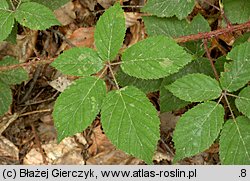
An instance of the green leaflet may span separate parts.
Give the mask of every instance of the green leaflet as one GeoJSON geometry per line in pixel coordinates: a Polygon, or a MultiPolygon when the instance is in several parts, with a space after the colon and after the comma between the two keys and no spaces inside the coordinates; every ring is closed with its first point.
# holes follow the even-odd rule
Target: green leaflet
{"type": "Polygon", "coordinates": [[[1,0],[0,7],[1,10],[9,10],[9,5],[7,1],[5,0],[1,0]]]}
{"type": "Polygon", "coordinates": [[[224,121],[224,111],[223,106],[214,102],[206,102],[201,104],[200,104],[186,112],[178,121],[174,132],[173,139],[176,150],[176,154],[174,160],[177,161],[183,159],[183,158],[192,156],[201,152],[209,148],[213,143],[217,137],[218,137],[224,121]]]}
{"type": "Polygon", "coordinates": [[[133,45],[125,51],[122,55],[122,63],[121,67],[123,71],[129,75],[137,78],[146,79],[156,79],[168,76],[171,74],[178,72],[178,71],[192,60],[192,56],[184,51],[182,47],[177,44],[173,39],[163,36],[157,36],[155,37],[151,37],[141,41],[133,45]]]}
{"type": "Polygon", "coordinates": [[[250,17],[250,1],[248,0],[236,0],[238,1],[232,0],[223,0],[223,4],[225,13],[228,19],[233,23],[243,23],[249,21],[250,17]],[[240,13],[239,11],[240,9],[240,13]]]}
{"type": "Polygon", "coordinates": [[[240,112],[241,112],[249,118],[250,118],[250,86],[249,86],[245,88],[241,90],[241,91],[235,101],[236,106],[240,112]]]}
{"type": "Polygon", "coordinates": [[[222,91],[219,86],[219,83],[214,79],[210,77],[203,74],[199,74],[198,73],[194,74],[189,74],[181,78],[176,80],[175,82],[170,85],[166,87],[170,92],[179,98],[186,101],[195,102],[201,102],[203,101],[215,99],[219,97],[222,91]]]}
{"type": "Polygon", "coordinates": [[[1,116],[6,112],[7,112],[12,102],[12,95],[11,90],[8,85],[7,85],[0,80],[0,116],[1,116]]]}
{"type": "Polygon", "coordinates": [[[78,132],[82,132],[86,128],[88,127],[95,118],[99,111],[103,100],[106,94],[106,90],[105,83],[101,80],[94,77],[86,77],[77,80],[67,89],[58,97],[54,107],[53,116],[55,121],[55,125],[58,133],[58,140],[59,142],[64,138],[72,135],[78,132]]]}
{"type": "MultiPolygon", "coordinates": [[[[202,32],[209,32],[210,28],[209,24],[204,17],[203,17],[199,14],[195,16],[191,22],[189,22],[185,19],[183,20],[179,20],[175,17],[169,18],[162,18],[153,16],[143,17],[144,22],[145,24],[146,30],[149,36],[155,36],[162,35],[175,38],[178,37],[192,34],[196,34],[202,32]]],[[[193,41],[182,44],[182,46],[184,46],[188,53],[190,53],[200,57],[204,54],[204,49],[202,45],[202,41],[198,40],[200,41],[193,41]]]]}
{"type": "Polygon", "coordinates": [[[143,17],[143,19],[145,24],[146,30],[149,35],[150,36],[163,35],[175,38],[178,37],[193,34],[204,32],[208,32],[210,31],[210,27],[208,23],[205,19],[205,18],[198,14],[199,15],[195,16],[191,22],[189,22],[185,19],[183,20],[179,20],[175,17],[169,18],[161,18],[153,16],[143,17]]]}
{"type": "Polygon", "coordinates": [[[0,4],[0,42],[6,39],[11,32],[12,28],[14,24],[14,12],[13,12],[9,10],[9,6],[7,2],[5,1],[7,0],[2,0],[0,4]]]}
{"type": "Polygon", "coordinates": [[[153,92],[158,91],[161,85],[162,79],[149,80],[141,79],[136,78],[128,75],[124,73],[120,68],[116,75],[116,78],[120,86],[124,87],[127,86],[134,86],[136,87],[145,93],[153,92]]]}
{"type": "MultiPolygon", "coordinates": [[[[28,79],[28,75],[26,71],[22,68],[18,68],[16,69],[8,70],[4,71],[0,71],[0,81],[1,81],[8,85],[19,84],[24,81],[28,79]]],[[[6,57],[4,57],[4,59],[0,61],[0,66],[5,66],[18,64],[19,62],[15,58],[8,56],[6,57]]]]}
{"type": "Polygon", "coordinates": [[[226,68],[225,72],[221,73],[221,77],[220,80],[222,88],[230,92],[236,91],[237,90],[245,85],[250,79],[250,73],[249,75],[250,69],[250,45],[249,41],[235,47],[228,53],[227,58],[228,59],[233,59],[232,63],[228,64],[226,64],[226,68]]]}
{"type": "Polygon", "coordinates": [[[210,65],[209,60],[205,58],[200,58],[191,62],[178,72],[169,76],[165,78],[164,79],[161,85],[160,92],[160,104],[161,112],[166,112],[178,109],[183,107],[190,103],[183,100],[182,100],[175,96],[169,91],[166,89],[167,85],[169,85],[178,79],[188,74],[195,73],[202,73],[212,77],[214,77],[213,72],[210,65]]]}
{"type": "Polygon", "coordinates": [[[45,6],[51,9],[51,10],[55,10],[59,8],[71,0],[32,0],[32,2],[36,2],[45,6]]]}
{"type": "Polygon", "coordinates": [[[60,24],[56,18],[51,10],[45,6],[42,5],[34,2],[25,2],[27,3],[22,3],[18,9],[16,10],[15,15],[16,20],[22,25],[27,27],[31,29],[42,30],[44,30],[54,25],[60,25],[60,24]]]}
{"type": "Polygon", "coordinates": [[[157,111],[149,101],[143,92],[134,87],[126,87],[119,90],[109,92],[106,98],[103,102],[101,115],[102,119],[102,125],[105,133],[112,142],[117,148],[122,150],[139,158],[144,160],[146,163],[151,164],[153,155],[160,137],[159,128],[160,123],[159,119],[157,115],[157,111]]]}
{"type": "Polygon", "coordinates": [[[116,4],[107,10],[105,12],[100,18],[97,23],[95,32],[94,36],[95,40],[95,44],[100,57],[105,61],[112,61],[116,56],[118,52],[122,45],[125,34],[126,29],[125,24],[125,20],[124,13],[121,7],[117,2],[116,4]]]}
{"type": "Polygon", "coordinates": [[[175,15],[179,18],[177,19],[182,19],[186,17],[192,10],[195,4],[195,1],[193,0],[183,0],[179,1],[167,0],[148,0],[147,3],[142,9],[144,12],[148,12],[154,15],[156,15],[160,17],[170,17],[175,15]]]}
{"type": "Polygon", "coordinates": [[[80,48],[76,47],[68,50],[61,54],[51,65],[53,66],[65,74],[77,76],[87,76],[97,72],[101,70],[103,67],[101,58],[98,55],[93,49],[87,48],[80,48]]]}
{"type": "Polygon", "coordinates": [[[237,117],[235,121],[229,120],[227,121],[223,127],[223,129],[220,138],[220,159],[223,165],[249,165],[250,163],[250,120],[243,116],[239,116],[241,117],[237,117]]]}

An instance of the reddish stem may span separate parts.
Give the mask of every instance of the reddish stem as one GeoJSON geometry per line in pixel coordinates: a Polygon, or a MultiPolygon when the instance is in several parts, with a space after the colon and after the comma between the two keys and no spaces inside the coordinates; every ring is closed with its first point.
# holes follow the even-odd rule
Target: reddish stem
{"type": "Polygon", "coordinates": [[[211,67],[212,67],[213,71],[214,74],[217,81],[219,81],[219,76],[217,71],[214,65],[212,57],[211,58],[207,43],[207,39],[204,39],[203,42],[207,57],[209,59],[211,67]]]}
{"type": "MultiPolygon", "coordinates": [[[[250,28],[250,21],[248,21],[248,22],[237,25],[233,25],[230,27],[223,28],[221,29],[208,32],[201,33],[184,36],[178,37],[173,39],[178,43],[182,43],[204,39],[209,39],[220,35],[223,34],[236,31],[243,30],[249,28],[250,28]]],[[[3,71],[10,70],[18,68],[32,65],[45,64],[49,64],[53,62],[54,58],[51,58],[51,59],[40,61],[30,61],[30,62],[13,65],[8,66],[4,66],[0,67],[0,71],[3,71]]]]}
{"type": "Polygon", "coordinates": [[[54,58],[51,59],[39,61],[31,61],[24,63],[17,64],[6,66],[0,66],[0,71],[5,71],[15,69],[22,67],[25,67],[33,65],[45,64],[49,64],[53,62],[54,60],[54,58]]]}
{"type": "Polygon", "coordinates": [[[195,34],[184,36],[179,37],[175,38],[175,41],[179,43],[183,43],[187,42],[192,41],[203,39],[209,39],[219,35],[231,32],[242,30],[249,28],[250,28],[250,21],[248,21],[248,22],[237,25],[233,25],[230,27],[223,28],[221,29],[208,32],[201,33],[195,34]]]}

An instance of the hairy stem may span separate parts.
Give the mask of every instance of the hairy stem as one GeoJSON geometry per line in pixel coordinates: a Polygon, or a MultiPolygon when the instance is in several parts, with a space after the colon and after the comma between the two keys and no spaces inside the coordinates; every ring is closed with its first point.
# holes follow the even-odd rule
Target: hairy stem
{"type": "MultiPolygon", "coordinates": [[[[227,33],[242,30],[249,28],[250,30],[250,21],[248,21],[248,22],[237,25],[233,25],[230,27],[223,28],[221,29],[208,32],[195,34],[184,36],[178,37],[174,39],[177,43],[182,43],[204,39],[208,39],[227,33]]],[[[3,71],[10,70],[22,67],[33,65],[44,64],[48,64],[52,63],[54,59],[48,59],[50,60],[36,61],[30,61],[30,62],[13,65],[8,66],[4,66],[0,67],[0,71],[3,71]]],[[[119,63],[111,63],[110,65],[121,64],[119,63]]]]}
{"type": "Polygon", "coordinates": [[[221,29],[208,32],[201,33],[195,34],[184,36],[179,37],[175,38],[175,41],[178,43],[183,43],[191,41],[199,40],[204,39],[209,39],[218,36],[222,34],[231,33],[235,31],[243,30],[249,28],[250,28],[250,21],[248,21],[248,22],[237,25],[233,25],[230,27],[223,28],[221,29]]]}
{"type": "Polygon", "coordinates": [[[24,63],[17,64],[13,65],[4,66],[0,66],[0,71],[5,71],[15,69],[22,67],[25,67],[33,65],[49,64],[53,62],[54,60],[54,58],[49,59],[40,61],[31,61],[24,63]]]}

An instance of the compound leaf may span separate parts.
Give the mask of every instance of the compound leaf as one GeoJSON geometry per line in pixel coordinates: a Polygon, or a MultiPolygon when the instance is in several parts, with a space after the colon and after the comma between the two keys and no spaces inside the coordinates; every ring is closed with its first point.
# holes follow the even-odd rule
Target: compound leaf
{"type": "Polygon", "coordinates": [[[176,80],[175,82],[170,85],[166,87],[169,91],[179,98],[186,101],[194,102],[198,102],[215,99],[219,97],[222,91],[219,86],[219,83],[214,79],[213,79],[207,75],[195,73],[197,74],[189,74],[181,78],[176,80]]]}
{"type": "Polygon", "coordinates": [[[220,80],[222,88],[230,92],[236,91],[237,90],[245,85],[250,79],[250,73],[249,75],[250,69],[250,42],[246,42],[236,47],[235,47],[228,53],[227,58],[233,60],[233,62],[229,64],[227,64],[227,68],[225,72],[221,73],[221,77],[220,80]]]}
{"type": "Polygon", "coordinates": [[[179,18],[177,19],[182,19],[186,17],[193,9],[195,5],[195,1],[193,0],[183,0],[179,1],[167,0],[148,0],[147,3],[142,9],[144,12],[148,12],[154,15],[161,17],[170,17],[175,15],[179,18]]]}
{"type": "MultiPolygon", "coordinates": [[[[4,82],[6,84],[11,85],[15,84],[19,84],[24,81],[28,79],[28,73],[22,68],[19,68],[15,69],[3,71],[0,71],[0,81],[4,82]]],[[[14,58],[9,56],[5,56],[4,59],[0,61],[0,66],[5,66],[14,65],[20,63],[14,58]]]]}
{"type": "Polygon", "coordinates": [[[250,17],[250,1],[248,0],[236,0],[238,1],[232,0],[223,0],[224,11],[228,19],[233,23],[243,23],[247,21],[249,21],[250,17]],[[240,14],[239,12],[240,9],[240,14]]]}
{"type": "Polygon", "coordinates": [[[55,68],[61,71],[62,73],[70,75],[79,76],[87,76],[97,72],[103,68],[101,67],[103,67],[101,58],[98,56],[97,52],[92,49],[88,48],[80,48],[76,47],[68,50],[61,54],[52,64],[55,68]]]}
{"type": "Polygon", "coordinates": [[[105,12],[100,18],[97,23],[96,28],[94,35],[95,40],[95,44],[100,57],[105,61],[110,60],[110,61],[114,59],[119,51],[122,45],[124,38],[126,29],[125,24],[125,20],[124,13],[121,7],[117,2],[114,6],[105,11],[105,12]]]}
{"type": "Polygon", "coordinates": [[[7,0],[2,0],[0,4],[0,41],[2,41],[6,39],[11,32],[12,30],[13,25],[14,27],[14,12],[13,12],[9,10],[9,6],[7,2],[5,1],[7,0]]]}
{"type": "Polygon", "coordinates": [[[0,116],[1,116],[6,112],[7,112],[12,102],[12,95],[10,87],[1,81],[0,82],[0,116]]]}
{"type": "Polygon", "coordinates": [[[250,86],[249,86],[245,88],[241,90],[241,91],[235,101],[236,106],[240,112],[241,112],[249,118],[250,118],[250,86]]]}
{"type": "Polygon", "coordinates": [[[243,116],[239,116],[241,117],[237,117],[235,121],[229,120],[227,121],[223,127],[222,132],[220,138],[220,159],[223,165],[249,165],[250,163],[250,120],[243,116]]]}
{"type": "Polygon", "coordinates": [[[121,66],[124,72],[132,76],[143,79],[156,79],[160,78],[165,77],[176,72],[187,64],[192,61],[192,56],[184,51],[182,47],[177,44],[173,39],[163,36],[157,36],[155,37],[151,37],[141,41],[133,45],[125,51],[122,55],[122,64],[121,66]]]}
{"type": "Polygon", "coordinates": [[[143,160],[148,163],[152,163],[152,158],[157,145],[157,142],[160,137],[159,128],[160,123],[157,115],[157,111],[149,101],[143,92],[132,86],[130,87],[126,87],[119,90],[109,92],[102,106],[102,125],[105,133],[114,145],[118,148],[143,160]]]}
{"type": "Polygon", "coordinates": [[[174,132],[173,139],[175,146],[176,150],[176,154],[174,160],[177,161],[182,159],[186,157],[190,157],[203,151],[210,147],[218,136],[222,127],[224,120],[224,111],[223,106],[214,102],[205,102],[191,109],[184,114],[178,121],[174,132]]]}
{"type": "Polygon", "coordinates": [[[71,85],[58,97],[54,107],[53,115],[58,134],[58,141],[60,141],[64,138],[72,135],[76,133],[81,132],[90,125],[92,121],[93,121],[100,110],[101,105],[104,98],[106,94],[106,90],[105,83],[101,80],[94,77],[86,77],[77,80],[71,85]]]}
{"type": "Polygon", "coordinates": [[[15,13],[15,17],[18,22],[22,25],[27,27],[31,29],[38,30],[44,30],[54,25],[60,25],[60,24],[56,18],[51,10],[45,6],[34,2],[25,2],[27,3],[22,3],[18,8],[15,13]]]}

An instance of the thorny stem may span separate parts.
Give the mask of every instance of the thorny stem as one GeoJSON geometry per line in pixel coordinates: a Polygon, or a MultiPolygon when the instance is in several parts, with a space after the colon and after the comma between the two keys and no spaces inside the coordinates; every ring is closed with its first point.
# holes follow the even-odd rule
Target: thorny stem
{"type": "MultiPolygon", "coordinates": [[[[230,27],[223,28],[221,29],[208,32],[201,33],[184,36],[178,37],[173,39],[178,43],[183,43],[191,41],[194,41],[202,39],[209,39],[220,35],[223,34],[235,31],[243,30],[249,28],[250,28],[250,21],[248,21],[248,22],[237,25],[233,25],[230,27]]],[[[18,64],[14,65],[4,66],[0,67],[0,71],[3,71],[10,70],[22,67],[29,66],[29,65],[48,64],[52,63],[54,59],[48,59],[50,60],[36,61],[34,62],[32,61],[25,63],[18,64]]],[[[109,65],[121,64],[118,62],[116,63],[112,63],[109,65]]]]}
{"type": "Polygon", "coordinates": [[[0,66],[0,71],[5,71],[15,69],[22,67],[25,67],[33,65],[48,64],[52,63],[54,60],[54,58],[49,59],[40,61],[31,61],[24,63],[17,64],[13,65],[5,66],[0,66]]]}
{"type": "Polygon", "coordinates": [[[211,58],[207,43],[207,39],[204,39],[203,42],[207,57],[209,59],[211,66],[213,70],[213,72],[217,81],[219,81],[219,78],[218,73],[214,65],[212,57],[211,58]]]}
{"type": "Polygon", "coordinates": [[[191,41],[194,41],[202,39],[208,39],[221,35],[221,34],[230,33],[234,31],[244,30],[245,29],[250,28],[250,21],[248,21],[248,22],[237,25],[233,25],[230,27],[223,28],[221,29],[208,32],[201,33],[195,34],[184,36],[179,37],[175,38],[175,41],[178,43],[183,43],[191,41]]]}

